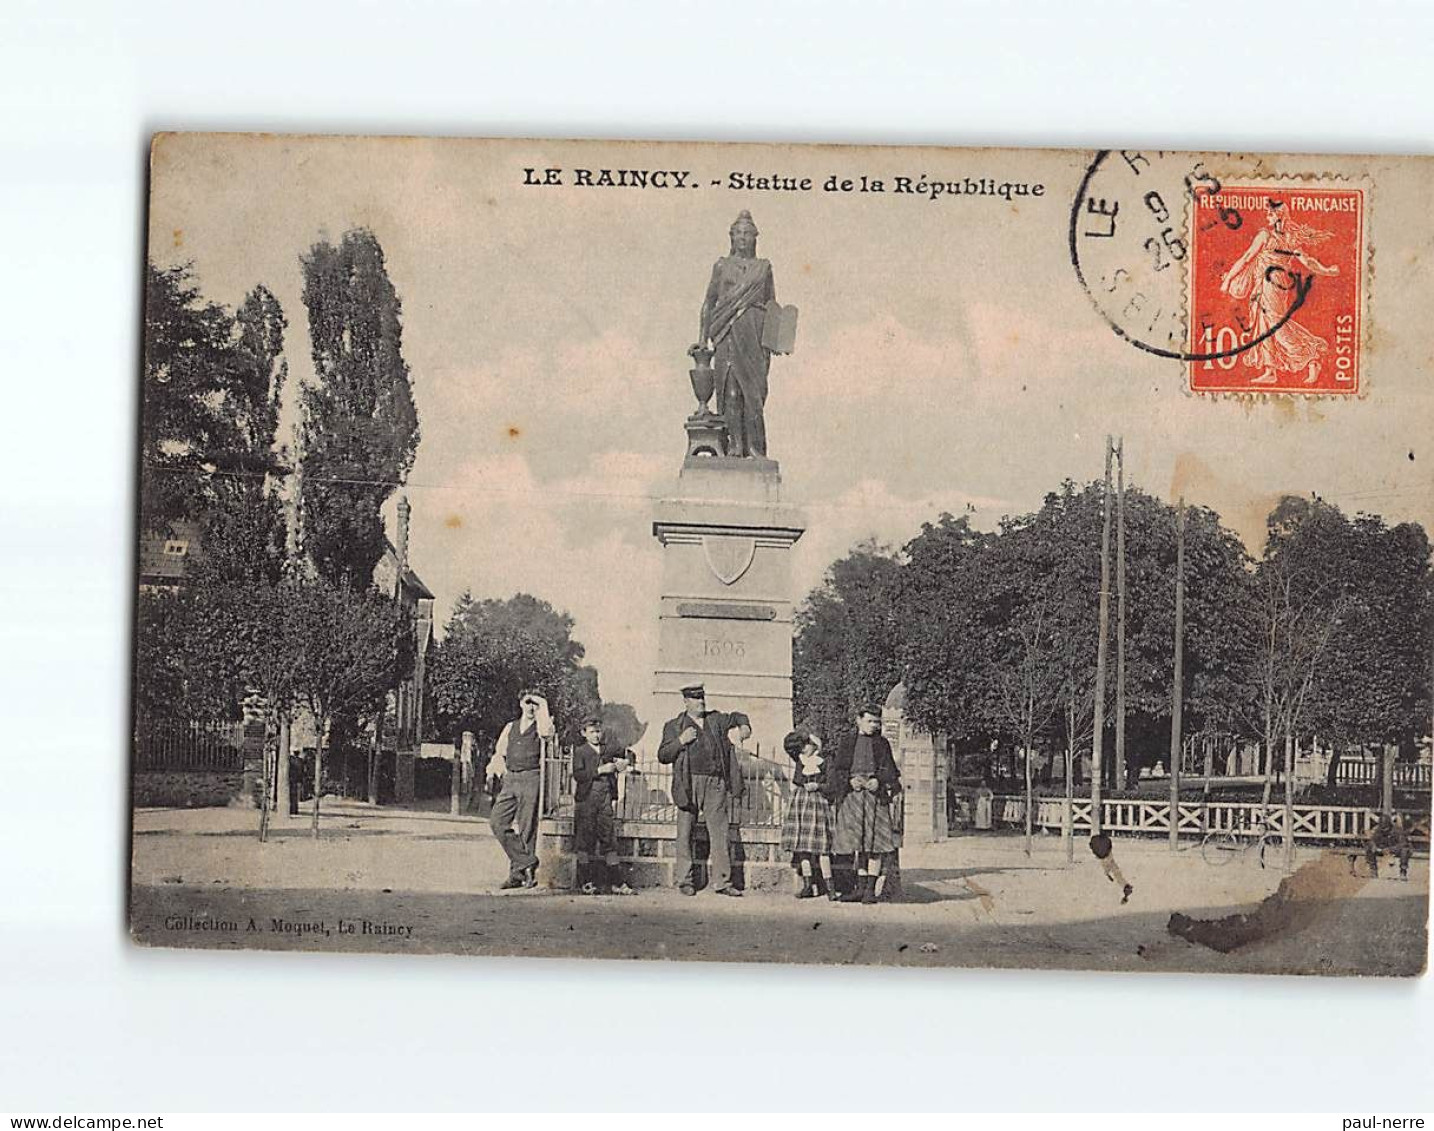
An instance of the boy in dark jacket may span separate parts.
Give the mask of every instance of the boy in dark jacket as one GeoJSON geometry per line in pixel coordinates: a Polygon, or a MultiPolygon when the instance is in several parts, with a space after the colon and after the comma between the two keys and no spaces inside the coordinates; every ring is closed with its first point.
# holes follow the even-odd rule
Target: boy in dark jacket
{"type": "Polygon", "coordinates": [[[868,705],[857,714],[857,734],[847,736],[837,748],[827,773],[826,793],[836,813],[833,854],[853,856],[857,872],[857,885],[841,899],[845,902],[877,903],[883,891],[882,856],[897,849],[891,813],[891,799],[901,792],[900,775],[889,743],[880,733],[880,710],[868,705]]]}
{"type": "Polygon", "coordinates": [[[613,811],[617,795],[617,778],[627,767],[626,751],[611,750],[605,747],[603,725],[600,717],[592,716],[585,721],[583,731],[585,741],[574,749],[572,764],[575,802],[574,837],[577,860],[576,887],[581,891],[600,894],[611,894],[618,866],[613,811]]]}

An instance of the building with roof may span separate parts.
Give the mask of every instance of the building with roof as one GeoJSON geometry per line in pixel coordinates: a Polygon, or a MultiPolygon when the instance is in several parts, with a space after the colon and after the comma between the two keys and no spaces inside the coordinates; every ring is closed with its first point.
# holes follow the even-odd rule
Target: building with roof
{"type": "Polygon", "coordinates": [[[201,524],[191,520],[177,520],[167,530],[142,530],[139,540],[138,582],[141,592],[177,591],[201,554],[201,524]]]}
{"type": "MultiPolygon", "coordinates": [[[[245,699],[243,721],[231,725],[176,722],[161,734],[152,727],[136,728],[134,803],[144,805],[225,804],[254,797],[261,781],[266,733],[264,703],[255,695],[245,699]]],[[[407,562],[410,507],[406,498],[400,499],[394,540],[385,539],[384,551],[374,570],[373,585],[381,593],[390,594],[411,615],[414,633],[414,665],[412,673],[391,692],[385,717],[365,735],[367,772],[350,773],[347,761],[325,759],[326,772],[372,800],[412,801],[414,794],[414,767],[421,746],[427,655],[433,641],[434,594],[407,562]]],[[[141,593],[179,593],[203,556],[202,525],[194,520],[179,520],[165,530],[141,532],[138,549],[138,585],[141,593]]],[[[290,723],[291,753],[311,758],[319,743],[313,718],[301,708],[290,723]]]]}

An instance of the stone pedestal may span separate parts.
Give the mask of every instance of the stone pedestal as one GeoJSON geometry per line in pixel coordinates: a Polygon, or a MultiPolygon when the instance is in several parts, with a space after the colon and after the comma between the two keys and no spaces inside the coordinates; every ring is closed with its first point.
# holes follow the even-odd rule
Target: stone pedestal
{"type": "Polygon", "coordinates": [[[713,458],[726,457],[728,447],[728,437],[727,428],[723,418],[712,413],[701,410],[687,419],[685,429],[688,439],[687,459],[713,458]]]}
{"type": "Polygon", "coordinates": [[[764,459],[688,456],[672,496],[659,501],[652,530],[664,549],[663,583],[659,601],[659,650],[654,676],[655,726],[682,712],[681,687],[696,683],[705,685],[709,709],[744,712],[752,719],[753,736],[747,747],[765,758],[782,759],[782,740],[792,725],[792,625],[794,606],[789,558],[791,549],[806,528],[803,513],[781,501],[781,478],[777,462],[764,459]]]}
{"type": "Polygon", "coordinates": [[[235,728],[242,736],[240,740],[243,759],[243,767],[241,791],[238,803],[243,806],[257,808],[262,806],[263,782],[266,734],[266,727],[262,718],[247,718],[244,722],[235,728]]]}

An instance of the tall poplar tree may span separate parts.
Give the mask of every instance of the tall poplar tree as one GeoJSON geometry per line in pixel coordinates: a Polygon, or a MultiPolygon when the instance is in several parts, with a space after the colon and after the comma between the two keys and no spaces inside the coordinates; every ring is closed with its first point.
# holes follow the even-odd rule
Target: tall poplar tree
{"type": "Polygon", "coordinates": [[[379,508],[410,473],[420,436],[409,371],[402,354],[401,302],[386,270],[382,248],[373,232],[357,227],[346,232],[337,246],[322,238],[301,259],[316,381],[303,389],[301,428],[305,549],[322,577],[357,590],[367,589],[386,542],[379,508]]]}

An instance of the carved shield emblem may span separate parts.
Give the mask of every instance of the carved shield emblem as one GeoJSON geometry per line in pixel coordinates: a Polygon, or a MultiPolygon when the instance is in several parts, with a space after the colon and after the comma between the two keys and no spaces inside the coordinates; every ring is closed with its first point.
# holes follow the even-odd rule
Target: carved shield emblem
{"type": "Polygon", "coordinates": [[[705,535],[702,540],[707,561],[715,577],[725,585],[732,585],[743,576],[753,561],[756,547],[756,539],[752,536],[724,535],[705,535]]]}

